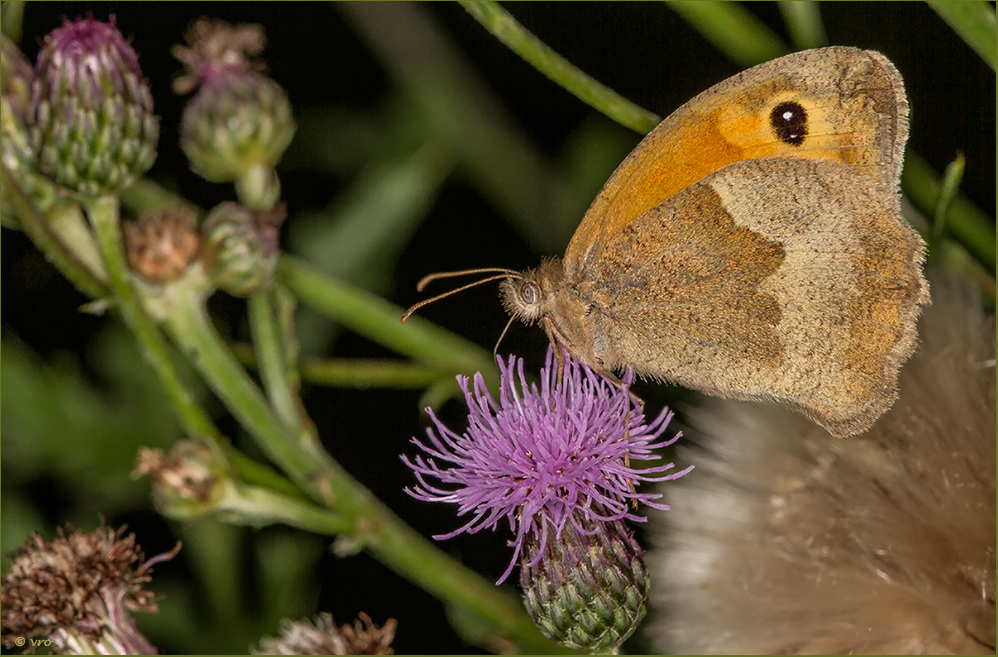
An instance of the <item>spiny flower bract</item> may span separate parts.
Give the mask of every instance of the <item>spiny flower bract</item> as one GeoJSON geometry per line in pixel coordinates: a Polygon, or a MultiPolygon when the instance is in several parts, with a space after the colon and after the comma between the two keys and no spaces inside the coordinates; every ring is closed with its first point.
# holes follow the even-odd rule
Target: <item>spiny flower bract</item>
{"type": "Polygon", "coordinates": [[[47,36],[37,59],[27,120],[31,130],[32,147],[39,170],[65,189],[85,197],[119,193],[149,169],[155,160],[160,121],[153,113],[153,100],[149,83],[143,78],[136,52],[116,28],[113,16],[107,24],[89,17],[66,22],[47,36]]]}
{"type": "Polygon", "coordinates": [[[450,430],[429,410],[435,429],[427,428],[428,442],[412,441],[428,455],[402,459],[415,472],[420,484],[406,492],[422,501],[458,503],[458,514],[473,516],[462,528],[434,538],[444,539],[497,526],[504,517],[515,533],[514,554],[501,582],[510,574],[527,536],[533,533],[543,545],[551,529],[560,534],[568,521],[581,533],[594,533],[583,525],[625,519],[644,521],[635,511],[632,501],[667,511],[668,506],[655,502],[660,493],[640,493],[635,489],[642,481],[663,481],[678,478],[690,470],[662,475],[675,466],[669,463],[637,470],[631,462],[659,460],[653,450],[673,444],[681,435],[659,440],[673,415],[667,408],[647,425],[640,405],[628,394],[633,374],[629,369],[619,387],[587,367],[565,358],[564,377],[559,383],[553,349],[549,351],[538,385],[526,383],[522,359],[499,360],[501,375],[499,403],[491,396],[480,373],[475,375],[472,391],[467,377],[458,377],[469,409],[469,429],[461,435],[450,430]]]}

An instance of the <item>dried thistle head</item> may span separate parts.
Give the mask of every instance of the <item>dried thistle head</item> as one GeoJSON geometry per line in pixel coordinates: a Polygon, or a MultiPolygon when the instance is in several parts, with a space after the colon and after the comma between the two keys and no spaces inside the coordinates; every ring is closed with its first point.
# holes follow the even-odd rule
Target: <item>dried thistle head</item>
{"type": "Polygon", "coordinates": [[[323,613],[312,619],[305,619],[295,622],[286,620],[282,623],[280,636],[266,638],[260,641],[260,650],[253,654],[280,654],[284,655],[301,654],[362,655],[390,655],[394,652],[390,645],[394,637],[397,624],[395,619],[389,619],[382,628],[375,625],[366,613],[362,612],[352,625],[343,625],[337,628],[330,613],[323,613]]]}
{"type": "Polygon", "coordinates": [[[266,40],[262,26],[252,24],[242,24],[232,25],[223,21],[201,18],[190,27],[185,34],[186,45],[174,44],[170,53],[185,66],[185,73],[174,80],[173,87],[176,94],[185,94],[191,92],[205,79],[219,73],[222,69],[231,68],[256,71],[262,73],[266,71],[266,64],[257,58],[265,48],[266,40]]]}
{"type": "Polygon", "coordinates": [[[174,555],[176,551],[146,561],[133,534],[124,535],[125,526],[115,531],[103,525],[92,532],[80,532],[67,525],[65,530],[60,529],[56,540],[48,541],[37,533],[11,555],[12,565],[2,578],[2,643],[8,648],[27,638],[40,636],[51,639],[57,651],[72,652],[91,650],[110,650],[118,654],[155,650],[136,629],[129,611],[156,612],[155,595],[142,587],[149,581],[152,564],[174,555]]]}
{"type": "Polygon", "coordinates": [[[200,246],[200,237],[198,233],[194,214],[183,210],[163,210],[155,212],[142,212],[137,221],[124,224],[128,260],[134,270],[148,280],[158,282],[169,282],[179,277],[198,254],[200,246]]]}
{"type": "Polygon", "coordinates": [[[204,517],[219,513],[231,488],[224,469],[216,460],[210,448],[200,441],[183,440],[175,443],[168,454],[158,449],[141,448],[137,457],[135,469],[132,474],[133,479],[148,475],[152,480],[152,501],[157,510],[167,517],[182,520],[204,517]]]}

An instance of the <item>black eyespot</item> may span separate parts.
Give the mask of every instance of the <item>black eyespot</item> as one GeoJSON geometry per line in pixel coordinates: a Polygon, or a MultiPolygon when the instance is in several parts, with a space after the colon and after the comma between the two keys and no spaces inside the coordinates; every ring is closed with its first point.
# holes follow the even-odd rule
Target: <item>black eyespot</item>
{"type": "Polygon", "coordinates": [[[537,286],[533,283],[524,283],[521,288],[521,297],[523,302],[528,305],[533,305],[537,300],[537,286]]]}
{"type": "Polygon", "coordinates": [[[807,114],[803,106],[796,102],[789,101],[778,104],[771,112],[770,122],[778,138],[785,143],[796,146],[802,144],[808,132],[807,121],[807,114]]]}

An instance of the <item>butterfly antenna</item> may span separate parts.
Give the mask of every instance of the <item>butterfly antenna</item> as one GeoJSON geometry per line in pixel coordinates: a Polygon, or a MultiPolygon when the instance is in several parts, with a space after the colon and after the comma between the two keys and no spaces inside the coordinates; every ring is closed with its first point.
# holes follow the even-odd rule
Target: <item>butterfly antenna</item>
{"type": "MultiPolygon", "coordinates": [[[[401,318],[400,323],[404,323],[415,311],[424,306],[475,286],[495,280],[503,279],[518,274],[517,272],[495,268],[496,269],[478,270],[479,272],[500,271],[503,273],[492,276],[470,283],[449,291],[419,302],[410,307],[401,318]]],[[[420,281],[421,284],[432,277],[442,278],[445,277],[471,273],[476,270],[469,270],[464,272],[453,272],[445,274],[435,274],[427,277],[420,281]]]]}
{"type": "MultiPolygon", "coordinates": [[[[422,292],[428,284],[436,280],[474,274],[495,273],[501,273],[508,276],[518,277],[519,273],[515,271],[503,268],[479,268],[449,272],[441,272],[430,274],[421,279],[417,284],[417,291],[422,292]]],[[[494,280],[494,278],[490,278],[485,280],[479,281],[479,283],[486,282],[486,280],[494,280]]],[[[460,290],[453,290],[455,292],[460,290]]]]}

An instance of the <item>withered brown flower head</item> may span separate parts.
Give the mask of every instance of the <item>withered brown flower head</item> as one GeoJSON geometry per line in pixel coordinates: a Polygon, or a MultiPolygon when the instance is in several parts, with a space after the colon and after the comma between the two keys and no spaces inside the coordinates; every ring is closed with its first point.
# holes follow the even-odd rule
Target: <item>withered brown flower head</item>
{"type": "Polygon", "coordinates": [[[330,613],[319,614],[314,620],[306,619],[297,622],[283,621],[280,637],[261,639],[259,654],[284,654],[388,655],[394,652],[390,646],[395,634],[397,624],[395,619],[389,619],[384,626],[379,628],[366,613],[361,612],[352,625],[344,625],[337,628],[330,613]]]}
{"type": "Polygon", "coordinates": [[[179,277],[198,254],[200,246],[200,237],[197,230],[193,213],[183,211],[163,210],[156,212],[142,212],[136,222],[128,222],[124,224],[128,260],[134,270],[148,280],[159,282],[168,282],[179,277]]]}
{"type": "Polygon", "coordinates": [[[174,93],[185,94],[194,89],[204,80],[225,69],[233,68],[263,72],[267,69],[262,61],[254,59],[264,50],[266,41],[262,27],[254,24],[244,24],[232,25],[226,22],[202,18],[189,28],[185,35],[188,46],[174,45],[170,53],[185,66],[186,73],[173,81],[174,93]]]}
{"type": "Polygon", "coordinates": [[[195,505],[208,505],[212,500],[212,494],[216,492],[219,478],[206,463],[211,457],[210,449],[200,442],[192,441],[180,441],[174,445],[169,454],[157,449],[141,448],[138,455],[135,469],[132,474],[133,478],[152,476],[154,502],[165,496],[190,502],[195,505]]]}
{"type": "Polygon", "coordinates": [[[76,637],[91,641],[110,642],[123,652],[146,652],[155,651],[135,629],[133,620],[125,611],[157,612],[154,594],[142,588],[150,580],[151,564],[173,556],[174,552],[146,561],[133,533],[124,537],[124,526],[117,530],[102,526],[90,533],[80,532],[67,525],[54,541],[47,541],[37,533],[9,556],[14,563],[2,578],[2,644],[7,648],[16,645],[18,639],[42,636],[53,640],[56,651],[65,651],[76,637]]]}

